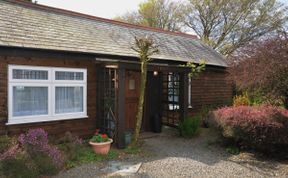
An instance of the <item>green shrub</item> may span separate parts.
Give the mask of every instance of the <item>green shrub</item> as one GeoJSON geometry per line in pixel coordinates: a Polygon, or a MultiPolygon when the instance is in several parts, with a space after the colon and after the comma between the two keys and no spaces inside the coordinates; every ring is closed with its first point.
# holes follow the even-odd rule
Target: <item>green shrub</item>
{"type": "Polygon", "coordinates": [[[227,152],[234,155],[238,155],[240,152],[240,151],[239,147],[231,145],[229,145],[226,149],[227,152]]]}
{"type": "Polygon", "coordinates": [[[59,172],[59,167],[58,167],[54,164],[52,159],[48,155],[41,152],[35,153],[34,151],[33,157],[32,155],[31,159],[33,162],[33,163],[37,169],[37,170],[40,175],[44,175],[48,176],[55,175],[59,172]]]}
{"type": "Polygon", "coordinates": [[[54,175],[58,173],[59,169],[54,163],[53,165],[53,160],[46,154],[39,152],[38,153],[34,152],[33,156],[29,155],[25,152],[20,155],[14,158],[4,159],[6,160],[1,161],[1,171],[6,177],[21,178],[32,178],[41,176],[49,176],[54,175]]]}
{"type": "Polygon", "coordinates": [[[277,106],[285,108],[284,107],[284,98],[266,94],[266,95],[262,93],[258,92],[252,92],[254,93],[250,93],[249,95],[251,103],[251,105],[257,105],[255,106],[264,105],[262,104],[277,106]]]}
{"type": "Polygon", "coordinates": [[[39,173],[34,165],[26,158],[22,156],[22,157],[15,158],[9,159],[6,160],[1,162],[1,171],[5,177],[10,178],[35,178],[39,176],[39,173]]]}
{"type": "Polygon", "coordinates": [[[187,138],[190,138],[197,134],[199,130],[200,126],[201,120],[200,116],[195,116],[195,117],[183,119],[185,120],[179,124],[179,127],[180,135],[187,138]]]}
{"type": "Polygon", "coordinates": [[[83,140],[79,138],[78,137],[71,134],[71,132],[66,132],[64,136],[65,137],[60,138],[57,142],[59,149],[61,149],[62,152],[66,154],[65,155],[66,160],[75,160],[77,157],[78,153],[83,146],[83,140]]]}
{"type": "Polygon", "coordinates": [[[238,106],[249,106],[250,104],[250,100],[247,92],[246,92],[242,95],[238,95],[234,96],[233,101],[233,106],[237,107],[238,106]]]}
{"type": "Polygon", "coordinates": [[[209,118],[211,114],[211,110],[212,112],[216,107],[216,105],[205,105],[207,106],[203,106],[200,111],[199,114],[200,119],[201,117],[201,126],[205,127],[203,128],[208,128],[209,126],[209,118]]]}
{"type": "Polygon", "coordinates": [[[0,136],[0,153],[3,153],[7,150],[18,141],[14,138],[10,137],[6,135],[3,136],[0,136]]]}
{"type": "Polygon", "coordinates": [[[264,93],[260,91],[256,90],[257,91],[246,91],[241,95],[236,95],[233,99],[233,106],[237,107],[238,106],[252,106],[269,105],[283,107],[285,106],[284,103],[285,98],[278,96],[277,96],[270,94],[264,93]]]}

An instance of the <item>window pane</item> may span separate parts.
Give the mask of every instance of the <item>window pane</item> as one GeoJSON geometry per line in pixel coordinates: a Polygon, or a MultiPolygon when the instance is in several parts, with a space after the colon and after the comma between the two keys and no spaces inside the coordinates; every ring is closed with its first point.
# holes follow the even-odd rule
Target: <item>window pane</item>
{"type": "Polygon", "coordinates": [[[48,113],[48,87],[34,87],[18,86],[14,86],[13,89],[13,116],[26,116],[43,115],[47,115],[48,113]]]}
{"type": "Polygon", "coordinates": [[[169,73],[168,76],[168,88],[167,86],[168,92],[168,96],[169,110],[175,110],[179,109],[179,89],[180,91],[179,82],[179,75],[175,73],[169,73]]]}
{"type": "Polygon", "coordinates": [[[129,82],[129,90],[135,90],[135,79],[130,79],[129,82]]]}
{"type": "Polygon", "coordinates": [[[55,113],[59,114],[62,113],[66,113],[83,112],[83,87],[56,87],[55,92],[55,102],[56,100],[55,107],[55,113]]]}
{"type": "Polygon", "coordinates": [[[68,72],[60,71],[56,71],[55,75],[55,79],[58,80],[83,80],[84,77],[83,72],[68,72]]]}
{"type": "Polygon", "coordinates": [[[18,69],[13,69],[13,79],[22,79],[39,80],[48,80],[48,71],[38,70],[34,70],[18,69]]]}

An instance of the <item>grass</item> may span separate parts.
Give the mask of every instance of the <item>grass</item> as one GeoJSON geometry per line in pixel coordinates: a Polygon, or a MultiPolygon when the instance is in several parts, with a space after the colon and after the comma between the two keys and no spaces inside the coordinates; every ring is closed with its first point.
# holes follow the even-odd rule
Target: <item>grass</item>
{"type": "Polygon", "coordinates": [[[90,142],[88,140],[84,140],[83,144],[79,145],[78,143],[78,145],[70,141],[71,142],[59,144],[57,145],[60,150],[66,155],[66,161],[65,166],[67,169],[72,168],[78,166],[82,164],[93,163],[109,160],[117,159],[121,159],[126,157],[128,156],[137,155],[141,153],[143,153],[141,148],[141,144],[139,142],[139,145],[133,147],[129,147],[125,149],[122,150],[116,149],[112,147],[107,155],[105,155],[95,154],[88,142],[90,142]]]}
{"type": "Polygon", "coordinates": [[[138,154],[142,152],[142,150],[140,146],[134,146],[132,147],[128,147],[123,150],[124,153],[129,154],[138,154]]]}
{"type": "Polygon", "coordinates": [[[68,160],[66,163],[66,167],[69,168],[70,168],[83,164],[97,162],[114,159],[118,157],[119,153],[118,151],[114,149],[110,149],[109,153],[106,155],[95,154],[91,147],[89,145],[85,145],[77,151],[77,156],[72,160],[68,160]]]}
{"type": "Polygon", "coordinates": [[[231,154],[236,155],[240,154],[240,149],[236,146],[229,145],[228,147],[227,145],[226,152],[227,152],[231,154]]]}
{"type": "Polygon", "coordinates": [[[79,165],[83,164],[99,162],[107,160],[111,160],[121,158],[119,157],[124,157],[128,155],[137,155],[143,152],[140,146],[130,147],[126,148],[122,150],[114,149],[116,148],[111,148],[108,154],[109,155],[105,155],[95,154],[92,148],[88,144],[84,144],[81,148],[77,150],[76,156],[74,159],[66,161],[66,168],[72,168],[79,165]]]}

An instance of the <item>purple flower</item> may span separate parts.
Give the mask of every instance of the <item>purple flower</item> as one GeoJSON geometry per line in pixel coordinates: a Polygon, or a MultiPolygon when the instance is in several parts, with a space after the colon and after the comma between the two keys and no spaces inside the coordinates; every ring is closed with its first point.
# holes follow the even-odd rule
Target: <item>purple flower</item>
{"type": "Polygon", "coordinates": [[[18,141],[23,145],[28,144],[36,146],[43,146],[48,144],[48,135],[46,131],[45,133],[45,130],[41,128],[37,128],[39,129],[30,129],[26,134],[22,134],[18,137],[18,141]]]}
{"type": "Polygon", "coordinates": [[[32,157],[34,153],[37,152],[41,152],[46,154],[51,158],[55,165],[60,166],[62,165],[64,161],[61,153],[58,149],[57,147],[49,145],[48,135],[46,131],[44,129],[40,128],[36,129],[31,129],[25,134],[21,134],[18,138],[18,140],[22,147],[27,149],[30,155],[31,153],[32,157]]]}
{"type": "Polygon", "coordinates": [[[56,165],[60,166],[62,165],[64,160],[63,161],[63,157],[60,151],[54,146],[55,147],[51,146],[48,146],[46,150],[48,154],[56,165]]]}

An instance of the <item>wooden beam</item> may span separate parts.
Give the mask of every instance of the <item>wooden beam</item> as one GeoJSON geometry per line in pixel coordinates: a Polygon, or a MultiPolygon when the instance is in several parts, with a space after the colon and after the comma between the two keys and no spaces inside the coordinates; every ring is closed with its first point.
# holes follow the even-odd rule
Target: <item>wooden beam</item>
{"type": "MultiPolygon", "coordinates": [[[[191,69],[186,67],[181,67],[177,65],[160,65],[150,63],[148,66],[147,70],[150,71],[167,72],[190,72],[191,69]]],[[[131,70],[140,71],[140,64],[134,63],[129,63],[119,62],[118,65],[119,67],[131,70]]]]}
{"type": "Polygon", "coordinates": [[[189,83],[188,74],[189,73],[184,72],[180,73],[180,101],[179,99],[180,103],[180,120],[183,121],[186,117],[187,119],[188,113],[188,87],[189,83]]]}
{"type": "Polygon", "coordinates": [[[124,138],[125,128],[125,69],[123,68],[119,68],[118,71],[118,89],[117,112],[118,116],[117,127],[117,147],[120,148],[125,148],[125,142],[124,138]]]}

